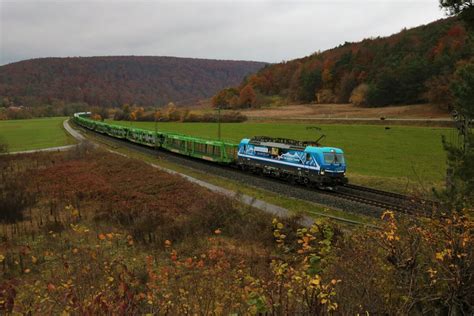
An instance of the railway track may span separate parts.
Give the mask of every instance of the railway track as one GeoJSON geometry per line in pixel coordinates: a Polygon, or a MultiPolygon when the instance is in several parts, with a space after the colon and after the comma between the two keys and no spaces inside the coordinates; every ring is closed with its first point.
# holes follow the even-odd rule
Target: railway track
{"type": "Polygon", "coordinates": [[[275,178],[258,176],[253,174],[243,173],[236,168],[232,168],[185,156],[161,150],[157,150],[137,144],[114,138],[107,135],[79,128],[87,133],[91,133],[103,139],[112,142],[116,145],[139,151],[159,158],[163,158],[188,167],[213,173],[219,176],[228,178],[246,183],[287,196],[346,210],[374,217],[379,217],[386,210],[390,210],[401,213],[413,215],[427,215],[427,212],[422,208],[423,204],[415,203],[414,198],[400,194],[349,184],[334,191],[330,191],[322,190],[300,186],[289,185],[286,181],[280,180],[275,182],[275,178]]]}
{"type": "Polygon", "coordinates": [[[431,200],[424,199],[417,197],[404,195],[396,193],[385,191],[380,190],[368,187],[366,187],[350,184],[346,184],[345,187],[353,190],[373,193],[379,195],[397,199],[401,200],[408,201],[415,204],[433,206],[438,207],[440,206],[439,202],[431,200]]]}
{"type": "Polygon", "coordinates": [[[350,184],[347,184],[339,189],[336,194],[337,195],[354,201],[376,206],[394,211],[412,215],[419,215],[426,216],[430,214],[429,211],[440,207],[440,203],[435,201],[423,199],[417,197],[404,195],[397,193],[379,190],[377,189],[350,184]]]}
{"type": "Polygon", "coordinates": [[[404,207],[393,203],[383,202],[377,199],[366,197],[359,195],[342,192],[338,192],[336,190],[333,194],[337,197],[349,200],[355,202],[373,206],[385,210],[390,210],[398,212],[407,212],[407,208],[404,207]]]}
{"type": "Polygon", "coordinates": [[[400,199],[409,199],[409,197],[401,194],[385,191],[380,190],[368,187],[366,187],[350,184],[346,184],[345,187],[348,188],[359,191],[361,191],[373,193],[381,195],[395,198],[400,199]]]}

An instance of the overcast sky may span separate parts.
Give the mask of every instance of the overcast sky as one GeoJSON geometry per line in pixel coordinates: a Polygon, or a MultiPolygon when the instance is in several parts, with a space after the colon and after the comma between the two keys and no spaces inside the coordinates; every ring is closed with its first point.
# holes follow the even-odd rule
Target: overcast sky
{"type": "Polygon", "coordinates": [[[0,0],[0,18],[1,38],[0,65],[31,58],[46,57],[122,55],[142,55],[169,56],[278,62],[305,56],[319,50],[324,50],[348,41],[358,41],[368,37],[385,36],[398,32],[404,27],[418,26],[444,17],[444,12],[439,9],[437,0],[374,0],[278,1],[274,0],[262,1],[228,1],[224,0],[206,1],[146,1],[86,0],[80,1],[60,0],[54,1],[10,0],[0,0]]]}

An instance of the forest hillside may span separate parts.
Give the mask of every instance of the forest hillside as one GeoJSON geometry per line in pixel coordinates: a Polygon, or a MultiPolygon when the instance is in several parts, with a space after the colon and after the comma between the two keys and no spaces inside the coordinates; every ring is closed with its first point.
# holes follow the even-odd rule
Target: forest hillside
{"type": "Polygon", "coordinates": [[[121,57],[85,57],[63,58],[44,58],[28,60],[0,66],[0,100],[7,105],[37,106],[47,104],[51,104],[56,100],[67,102],[82,102],[90,105],[106,107],[119,106],[127,103],[145,106],[161,105],[170,102],[189,102],[211,96],[224,87],[238,84],[247,75],[255,72],[266,64],[260,62],[217,60],[165,57],[119,56],[121,57]]]}
{"type": "Polygon", "coordinates": [[[214,106],[235,108],[256,107],[283,100],[290,103],[350,103],[363,106],[382,106],[400,104],[415,104],[429,102],[448,107],[451,101],[449,85],[457,65],[473,56],[473,34],[467,31],[462,22],[456,18],[448,18],[411,29],[404,29],[400,32],[391,36],[366,39],[356,43],[345,43],[337,47],[302,58],[266,66],[256,74],[248,77],[238,86],[221,90],[213,99],[214,106]]]}

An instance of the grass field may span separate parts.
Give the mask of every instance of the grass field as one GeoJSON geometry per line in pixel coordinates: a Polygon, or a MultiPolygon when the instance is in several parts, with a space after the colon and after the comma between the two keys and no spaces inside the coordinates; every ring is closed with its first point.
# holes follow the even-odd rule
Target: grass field
{"type": "Polygon", "coordinates": [[[52,118],[48,118],[23,120],[12,120],[0,121],[0,141],[4,141],[8,144],[10,153],[11,152],[44,148],[67,145],[73,142],[61,125],[66,118],[64,117],[56,117],[52,118]]]}
{"type": "MultiPolygon", "coordinates": [[[[284,123],[224,123],[222,127],[222,138],[238,142],[241,138],[258,135],[273,136],[300,139],[315,139],[322,133],[327,135],[322,144],[342,148],[345,152],[348,165],[348,176],[352,182],[400,191],[405,191],[406,187],[418,188],[434,186],[438,187],[442,185],[445,173],[445,162],[446,156],[441,145],[441,135],[452,136],[452,130],[444,128],[412,127],[404,126],[392,126],[386,130],[384,126],[362,125],[318,125],[320,132],[306,128],[313,125],[284,123]]],[[[217,123],[158,123],[158,129],[203,137],[216,138],[217,132],[217,123]]],[[[133,126],[154,130],[154,122],[133,122],[133,126]]],[[[130,122],[114,122],[121,125],[130,126],[130,122]]]]}

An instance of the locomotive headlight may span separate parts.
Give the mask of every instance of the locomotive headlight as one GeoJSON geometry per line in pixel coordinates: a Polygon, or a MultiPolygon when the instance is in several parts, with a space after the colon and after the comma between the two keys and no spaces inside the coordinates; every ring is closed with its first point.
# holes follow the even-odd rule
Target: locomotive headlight
{"type": "Polygon", "coordinates": [[[320,172],[321,175],[324,175],[325,173],[324,169],[323,171],[322,169],[320,172]]]}

